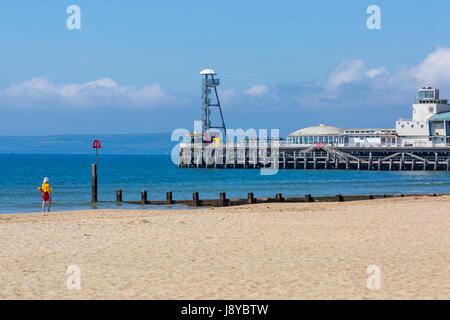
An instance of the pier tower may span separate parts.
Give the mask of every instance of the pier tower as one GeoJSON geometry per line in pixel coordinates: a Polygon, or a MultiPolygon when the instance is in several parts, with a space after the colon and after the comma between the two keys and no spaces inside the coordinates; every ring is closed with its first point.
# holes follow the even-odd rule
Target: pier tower
{"type": "Polygon", "coordinates": [[[419,96],[417,102],[413,106],[413,114],[412,121],[423,121],[427,120],[432,116],[439,113],[446,112],[450,112],[450,106],[448,103],[448,99],[440,99],[439,94],[439,90],[431,87],[424,87],[418,90],[419,96]]]}
{"type": "Polygon", "coordinates": [[[209,69],[203,69],[199,74],[203,76],[202,83],[202,98],[203,102],[202,109],[203,116],[202,117],[202,135],[209,129],[215,128],[223,130],[224,136],[226,138],[226,129],[222,112],[219,97],[217,91],[217,86],[220,85],[220,79],[215,78],[216,74],[215,70],[209,69]],[[212,123],[211,116],[211,107],[217,107],[220,115],[220,122],[216,124],[212,123]],[[215,103],[212,102],[210,96],[213,88],[214,91],[215,103]]]}

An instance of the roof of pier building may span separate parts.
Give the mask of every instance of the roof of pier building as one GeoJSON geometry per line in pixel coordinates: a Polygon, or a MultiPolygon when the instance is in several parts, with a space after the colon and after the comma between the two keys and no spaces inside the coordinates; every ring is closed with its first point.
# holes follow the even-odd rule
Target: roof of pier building
{"type": "Polygon", "coordinates": [[[431,121],[449,121],[450,119],[450,112],[441,112],[443,113],[438,113],[432,116],[427,120],[431,121]]]}
{"type": "Polygon", "coordinates": [[[212,69],[205,69],[201,71],[200,74],[201,75],[216,75],[216,72],[212,69]]]}
{"type": "Polygon", "coordinates": [[[288,135],[291,136],[330,136],[343,135],[344,133],[344,129],[333,126],[328,126],[324,124],[320,124],[319,126],[314,126],[298,130],[288,135]]]}

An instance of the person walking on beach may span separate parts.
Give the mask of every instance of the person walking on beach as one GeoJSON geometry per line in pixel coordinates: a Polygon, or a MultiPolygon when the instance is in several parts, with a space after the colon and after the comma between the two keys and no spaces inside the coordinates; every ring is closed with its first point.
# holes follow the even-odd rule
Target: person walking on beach
{"type": "Polygon", "coordinates": [[[53,191],[49,184],[49,180],[46,176],[43,181],[43,182],[42,186],[37,189],[40,191],[41,191],[43,201],[42,206],[43,213],[45,210],[46,202],[48,202],[48,212],[50,212],[51,205],[52,201],[51,195],[51,191],[53,191]]]}

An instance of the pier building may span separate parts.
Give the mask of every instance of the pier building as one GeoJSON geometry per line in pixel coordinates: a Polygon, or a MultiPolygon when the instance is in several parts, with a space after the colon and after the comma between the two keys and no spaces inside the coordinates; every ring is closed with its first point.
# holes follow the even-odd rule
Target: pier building
{"type": "Polygon", "coordinates": [[[298,130],[288,135],[287,139],[287,143],[297,145],[309,145],[313,143],[326,143],[333,146],[362,147],[372,147],[376,146],[383,147],[390,147],[394,146],[405,147],[419,147],[450,146],[450,106],[447,99],[439,99],[439,90],[431,87],[424,87],[418,90],[418,97],[417,102],[412,105],[412,120],[406,120],[401,119],[396,121],[395,128],[380,128],[342,129],[337,127],[324,125],[315,126],[298,130]]]}

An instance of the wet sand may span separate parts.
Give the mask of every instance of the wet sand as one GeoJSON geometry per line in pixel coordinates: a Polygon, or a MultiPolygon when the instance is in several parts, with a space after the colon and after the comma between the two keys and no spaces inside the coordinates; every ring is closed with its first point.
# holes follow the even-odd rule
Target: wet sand
{"type": "Polygon", "coordinates": [[[0,215],[0,299],[311,299],[450,299],[450,196],[434,197],[413,197],[337,203],[278,203],[192,210],[102,210],[0,215]],[[377,265],[381,271],[381,289],[368,290],[366,283],[370,275],[365,272],[369,265],[377,265]],[[69,276],[66,272],[69,265],[79,266],[81,273],[81,289],[68,289],[66,283],[69,276]]]}

